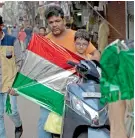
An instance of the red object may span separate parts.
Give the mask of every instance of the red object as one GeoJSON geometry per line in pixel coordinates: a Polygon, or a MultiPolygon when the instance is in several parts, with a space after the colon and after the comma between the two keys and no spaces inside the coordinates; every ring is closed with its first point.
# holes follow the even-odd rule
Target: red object
{"type": "Polygon", "coordinates": [[[24,42],[26,37],[26,33],[24,31],[20,31],[18,35],[18,38],[19,40],[24,42]]]}

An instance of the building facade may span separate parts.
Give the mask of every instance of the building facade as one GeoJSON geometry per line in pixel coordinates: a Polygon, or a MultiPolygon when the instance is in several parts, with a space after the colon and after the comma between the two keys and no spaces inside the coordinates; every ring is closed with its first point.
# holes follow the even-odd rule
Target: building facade
{"type": "Polygon", "coordinates": [[[130,40],[134,40],[134,1],[122,1],[116,2],[118,1],[112,1],[108,3],[107,8],[107,18],[108,22],[112,24],[119,32],[120,34],[117,33],[114,29],[110,27],[110,36],[109,41],[111,42],[117,39],[125,40],[129,39],[130,40]]]}
{"type": "Polygon", "coordinates": [[[128,1],[125,3],[126,17],[126,39],[133,40],[134,40],[134,1],[128,1]]]}

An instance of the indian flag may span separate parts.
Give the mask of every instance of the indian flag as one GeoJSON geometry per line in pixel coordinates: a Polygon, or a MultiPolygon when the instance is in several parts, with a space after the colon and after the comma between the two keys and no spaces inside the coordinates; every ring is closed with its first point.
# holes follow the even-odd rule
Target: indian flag
{"type": "Polygon", "coordinates": [[[71,77],[72,79],[77,77],[74,73],[74,68],[67,64],[67,61],[71,60],[72,61],[77,62],[82,59],[81,58],[75,54],[69,51],[63,47],[55,44],[49,40],[47,39],[34,34],[30,43],[28,47],[26,57],[23,65],[21,69],[17,74],[17,75],[13,84],[13,87],[17,93],[34,102],[48,109],[61,115],[63,114],[64,104],[64,96],[66,93],[66,87],[67,83],[71,77]]]}

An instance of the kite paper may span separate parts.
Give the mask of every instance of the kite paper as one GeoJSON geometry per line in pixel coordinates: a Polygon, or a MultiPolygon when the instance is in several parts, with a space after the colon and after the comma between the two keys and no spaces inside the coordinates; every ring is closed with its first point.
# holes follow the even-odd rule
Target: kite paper
{"type": "Polygon", "coordinates": [[[35,102],[40,105],[48,109],[61,115],[63,114],[64,104],[64,96],[66,92],[66,88],[67,82],[70,77],[75,78],[77,78],[77,75],[74,75],[75,71],[73,67],[67,64],[67,61],[72,60],[70,61],[79,62],[82,58],[73,53],[61,46],[55,44],[49,40],[38,35],[34,34],[30,43],[27,49],[27,52],[24,63],[20,71],[21,72],[18,72],[14,82],[13,85],[14,90],[19,94],[30,100],[35,102]]]}

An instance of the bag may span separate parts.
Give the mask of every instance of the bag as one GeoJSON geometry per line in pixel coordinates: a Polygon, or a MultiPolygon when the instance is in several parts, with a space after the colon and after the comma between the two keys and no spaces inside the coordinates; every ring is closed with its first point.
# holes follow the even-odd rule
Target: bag
{"type": "Polygon", "coordinates": [[[44,130],[46,130],[48,132],[56,134],[61,134],[62,126],[62,116],[59,115],[53,112],[50,112],[50,113],[44,126],[44,130]]]}

